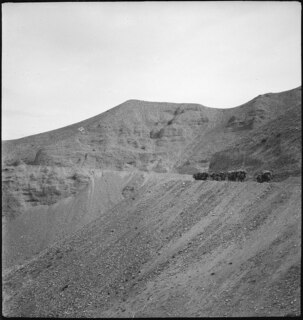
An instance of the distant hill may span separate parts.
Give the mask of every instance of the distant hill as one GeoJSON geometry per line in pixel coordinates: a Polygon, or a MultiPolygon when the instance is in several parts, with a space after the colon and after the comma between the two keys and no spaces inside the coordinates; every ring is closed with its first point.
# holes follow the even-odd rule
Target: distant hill
{"type": "Polygon", "coordinates": [[[3,159],[4,165],[14,164],[21,160],[26,164],[71,167],[103,168],[119,170],[131,170],[135,168],[143,171],[193,173],[200,170],[223,168],[227,170],[240,166],[245,168],[252,173],[264,167],[277,170],[283,169],[284,175],[297,174],[301,166],[301,158],[297,154],[301,144],[301,87],[289,91],[261,95],[241,106],[230,109],[215,109],[196,104],[188,104],[164,103],[129,100],[114,108],[94,117],[70,126],[20,139],[3,142],[3,159]],[[269,144],[274,145],[276,151],[272,153],[269,144]],[[287,165],[286,154],[291,164],[287,165]],[[233,162],[227,159],[236,157],[233,162]]]}

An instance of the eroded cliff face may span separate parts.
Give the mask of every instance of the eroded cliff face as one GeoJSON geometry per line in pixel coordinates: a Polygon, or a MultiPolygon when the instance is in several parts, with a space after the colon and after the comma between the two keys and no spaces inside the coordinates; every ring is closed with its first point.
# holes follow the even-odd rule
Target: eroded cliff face
{"type": "Polygon", "coordinates": [[[301,87],[287,92],[262,95],[237,108],[229,109],[213,109],[195,104],[158,103],[130,100],[100,115],[64,128],[16,140],[3,142],[2,174],[3,250],[3,266],[5,271],[4,312],[6,316],[87,316],[91,317],[142,316],[257,316],[300,314],[299,293],[301,202],[301,87]],[[246,182],[216,181],[193,181],[192,174],[198,171],[240,169],[248,170],[246,182]],[[271,169],[274,173],[274,182],[261,184],[254,181],[254,174],[260,169],[271,169]]]}
{"type": "MultiPolygon", "coordinates": [[[[275,181],[281,180],[301,174],[301,87],[284,93],[262,95],[237,108],[229,109],[214,109],[195,104],[158,103],[135,100],[130,100],[100,115],[70,126],[49,132],[3,143],[2,174],[2,213],[6,223],[33,210],[37,212],[53,206],[65,199],[77,198],[81,194],[87,192],[94,182],[94,172],[117,171],[131,175],[135,172],[175,173],[192,174],[198,171],[217,171],[244,168],[248,171],[248,179],[253,179],[256,172],[262,169],[273,169],[275,181]]],[[[123,196],[132,197],[133,187],[122,184],[119,193],[112,205],[123,196]]],[[[102,196],[108,199],[110,191],[102,196]]],[[[110,188],[105,184],[105,189],[110,188]]],[[[103,207],[108,209],[110,205],[103,207]]]]}
{"type": "Polygon", "coordinates": [[[29,166],[23,168],[17,168],[18,172],[11,176],[10,180],[12,184],[6,192],[3,204],[3,267],[7,268],[17,264],[21,264],[56,241],[70,235],[98,217],[124,199],[133,199],[144,179],[141,172],[125,172],[102,170],[80,170],[76,171],[70,168],[62,168],[41,167],[39,173],[29,166]]]}
{"type": "Polygon", "coordinates": [[[51,205],[62,199],[78,193],[89,184],[90,180],[88,176],[75,169],[67,167],[53,167],[27,165],[21,162],[19,165],[11,167],[10,165],[2,170],[2,190],[3,194],[2,215],[11,220],[21,214],[26,209],[40,205],[51,205]]]}
{"type": "Polygon", "coordinates": [[[171,170],[176,158],[184,148],[199,132],[204,131],[213,126],[216,119],[217,110],[197,105],[185,104],[155,103],[131,100],[101,115],[72,126],[56,130],[52,132],[38,135],[18,140],[6,142],[4,146],[5,150],[4,163],[8,165],[22,159],[26,164],[39,165],[72,166],[123,170],[131,168],[148,171],[156,171],[167,172],[171,170]]]}
{"type": "Polygon", "coordinates": [[[301,130],[301,106],[299,104],[285,110],[285,113],[268,122],[266,126],[262,126],[256,129],[253,135],[249,136],[245,136],[238,139],[236,144],[213,154],[211,158],[209,169],[215,171],[235,169],[243,167],[249,172],[250,176],[254,176],[258,171],[269,168],[275,173],[274,180],[280,181],[290,176],[295,176],[300,175],[301,171],[302,161],[301,151],[302,147],[301,130]]]}
{"type": "MultiPolygon", "coordinates": [[[[136,169],[145,171],[191,173],[208,168],[214,154],[224,150],[237,147],[241,152],[247,147],[247,141],[256,135],[266,137],[276,130],[275,123],[279,124],[282,138],[285,144],[292,142],[300,137],[301,125],[297,122],[301,114],[301,87],[281,93],[262,95],[239,107],[230,109],[215,109],[196,104],[186,104],[158,103],[135,100],[130,100],[100,115],[64,128],[17,140],[4,142],[3,164],[9,165],[21,160],[26,164],[50,166],[95,168],[117,170],[131,170],[136,169]],[[297,130],[290,138],[282,132],[295,121],[297,130]]],[[[260,156],[256,157],[255,166],[251,160],[246,169],[258,169],[263,153],[259,152],[260,156]]],[[[263,138],[258,142],[255,138],[252,148],[257,149],[263,138]]],[[[279,153],[275,152],[273,157],[280,158],[279,153]]],[[[245,161],[242,165],[246,167],[245,161]]],[[[251,149],[245,152],[250,153],[251,149]]]]}

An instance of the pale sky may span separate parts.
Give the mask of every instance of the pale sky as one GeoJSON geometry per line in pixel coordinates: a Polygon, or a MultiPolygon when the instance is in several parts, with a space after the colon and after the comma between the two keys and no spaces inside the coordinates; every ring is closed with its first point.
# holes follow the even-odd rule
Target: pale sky
{"type": "Polygon", "coordinates": [[[297,2],[186,2],[102,2],[46,3],[7,3],[2,5],[2,140],[14,139],[55,129],[84,120],[101,113],[129,99],[136,99],[163,102],[198,103],[209,107],[222,108],[237,107],[260,94],[289,90],[301,85],[301,4],[297,2]]]}

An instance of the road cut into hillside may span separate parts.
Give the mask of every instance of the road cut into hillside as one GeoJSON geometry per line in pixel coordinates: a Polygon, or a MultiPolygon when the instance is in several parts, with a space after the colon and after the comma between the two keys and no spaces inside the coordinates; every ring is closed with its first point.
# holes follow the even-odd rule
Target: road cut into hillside
{"type": "MultiPolygon", "coordinates": [[[[3,279],[4,301],[3,314],[7,316],[50,317],[171,317],[270,316],[300,315],[301,231],[301,183],[299,177],[290,178],[282,182],[269,183],[220,181],[194,181],[191,176],[174,174],[138,173],[120,173],[113,179],[113,173],[95,174],[86,189],[82,190],[77,196],[63,199],[43,211],[32,213],[31,222],[41,214],[41,223],[25,233],[38,233],[37,242],[45,236],[49,244],[36,256],[7,270],[3,279]],[[85,218],[81,212],[81,207],[85,212],[85,218]],[[58,233],[58,240],[52,241],[58,233]],[[63,236],[66,229],[68,236],[63,236]],[[48,231],[52,236],[46,237],[48,231]]],[[[14,231],[23,229],[25,223],[20,216],[15,221],[14,231]]]]}

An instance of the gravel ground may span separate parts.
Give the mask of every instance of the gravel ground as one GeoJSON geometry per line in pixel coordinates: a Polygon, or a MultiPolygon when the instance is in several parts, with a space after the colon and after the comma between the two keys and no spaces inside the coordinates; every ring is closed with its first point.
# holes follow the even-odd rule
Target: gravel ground
{"type": "Polygon", "coordinates": [[[3,278],[3,291],[4,295],[3,314],[10,317],[173,317],[273,316],[300,315],[301,225],[301,186],[299,178],[290,178],[284,182],[270,183],[215,181],[193,181],[190,176],[173,174],[144,174],[144,177],[130,179],[123,199],[99,217],[71,235],[41,252],[31,260],[6,272],[3,278]]]}

